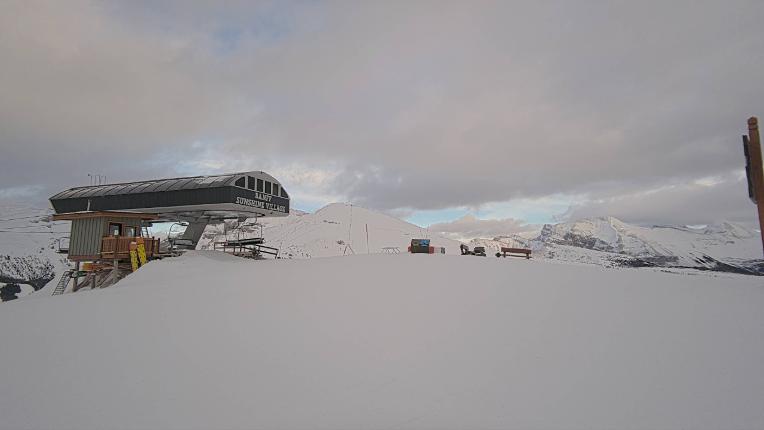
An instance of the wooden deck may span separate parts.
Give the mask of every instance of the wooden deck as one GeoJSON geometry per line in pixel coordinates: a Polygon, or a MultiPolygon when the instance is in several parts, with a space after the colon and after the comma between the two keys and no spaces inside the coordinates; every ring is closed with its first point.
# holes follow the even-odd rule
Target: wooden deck
{"type": "Polygon", "coordinates": [[[110,260],[130,259],[130,244],[142,240],[144,243],[147,259],[159,254],[159,239],[135,237],[110,236],[102,238],[101,255],[101,259],[110,260]]]}

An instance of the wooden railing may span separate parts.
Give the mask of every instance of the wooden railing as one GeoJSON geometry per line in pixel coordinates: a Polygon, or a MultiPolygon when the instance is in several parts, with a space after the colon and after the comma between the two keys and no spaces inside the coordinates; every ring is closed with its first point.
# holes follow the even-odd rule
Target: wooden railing
{"type": "MultiPolygon", "coordinates": [[[[101,255],[102,259],[127,259],[131,256],[129,254],[130,248],[130,243],[136,242],[141,238],[136,237],[108,236],[102,238],[101,255]]],[[[159,254],[159,239],[147,238],[142,238],[144,243],[147,259],[159,254]]]]}

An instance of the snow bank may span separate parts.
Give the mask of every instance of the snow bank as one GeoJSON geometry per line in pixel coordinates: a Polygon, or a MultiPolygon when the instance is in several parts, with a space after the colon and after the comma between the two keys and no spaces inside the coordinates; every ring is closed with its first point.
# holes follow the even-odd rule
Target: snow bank
{"type": "Polygon", "coordinates": [[[648,270],[615,270],[523,260],[429,255],[371,255],[303,260],[250,261],[210,252],[197,252],[175,259],[153,262],[110,289],[2,304],[0,316],[0,340],[3,350],[0,383],[0,429],[198,428],[339,429],[348,428],[764,428],[764,313],[764,289],[759,278],[723,274],[715,277],[669,274],[648,270]]]}

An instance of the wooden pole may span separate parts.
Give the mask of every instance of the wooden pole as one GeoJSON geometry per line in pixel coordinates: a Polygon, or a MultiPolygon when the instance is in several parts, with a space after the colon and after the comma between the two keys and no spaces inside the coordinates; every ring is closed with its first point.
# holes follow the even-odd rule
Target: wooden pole
{"type": "Polygon", "coordinates": [[[758,126],[758,121],[756,117],[752,117],[748,119],[748,147],[750,159],[751,175],[754,196],[757,205],[761,236],[762,238],[762,248],[764,253],[764,170],[762,160],[762,155],[759,131],[758,126]]]}
{"type": "Polygon", "coordinates": [[[78,278],[80,266],[80,262],[76,260],[75,265],[75,276],[73,280],[73,287],[72,292],[77,292],[79,288],[78,282],[78,278]]]}

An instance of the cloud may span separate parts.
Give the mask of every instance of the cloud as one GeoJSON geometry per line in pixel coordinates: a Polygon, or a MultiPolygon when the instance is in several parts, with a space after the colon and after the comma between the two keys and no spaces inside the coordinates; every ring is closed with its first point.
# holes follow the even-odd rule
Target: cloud
{"type": "MultiPolygon", "coordinates": [[[[763,3],[742,0],[724,3],[687,1],[667,2],[420,2],[382,3],[227,2],[223,5],[200,2],[3,2],[0,17],[0,140],[3,144],[0,178],[4,188],[41,184],[51,193],[64,186],[87,183],[86,173],[107,174],[112,181],[209,172],[260,169],[284,175],[293,195],[317,205],[320,198],[346,200],[388,211],[478,207],[521,199],[588,195],[590,202],[726,173],[741,166],[739,136],[764,96],[764,87],[756,84],[764,59],[755,53],[764,37],[763,3]]],[[[640,219],[682,215],[642,207],[640,219]]],[[[717,188],[697,188],[698,196],[717,188]]],[[[742,213],[744,204],[735,200],[735,210],[742,213]]]]}
{"type": "Polygon", "coordinates": [[[491,238],[499,236],[531,231],[538,229],[539,225],[529,225],[520,220],[510,218],[504,219],[478,219],[474,215],[468,214],[451,222],[438,223],[430,225],[428,229],[433,232],[439,233],[456,240],[466,241],[475,238],[491,238]]]}
{"type": "Polygon", "coordinates": [[[4,188],[0,188],[0,201],[12,201],[20,199],[31,194],[37,193],[44,188],[40,185],[29,185],[27,186],[12,187],[4,188]]]}
{"type": "Polygon", "coordinates": [[[702,178],[694,182],[667,184],[657,188],[645,190],[633,190],[624,194],[612,195],[596,199],[580,202],[571,208],[564,218],[571,220],[583,218],[610,215],[628,222],[640,224],[660,224],[693,225],[709,224],[723,220],[742,222],[755,221],[757,207],[748,200],[746,180],[740,171],[714,178],[702,178]]]}

